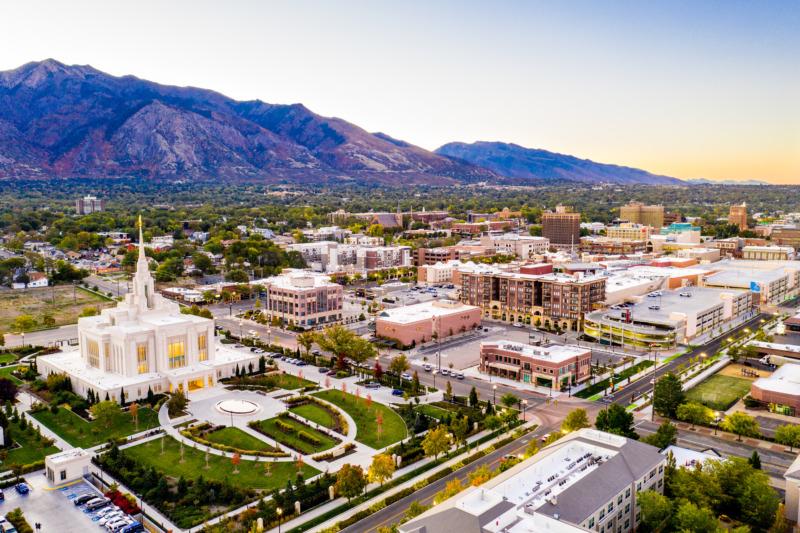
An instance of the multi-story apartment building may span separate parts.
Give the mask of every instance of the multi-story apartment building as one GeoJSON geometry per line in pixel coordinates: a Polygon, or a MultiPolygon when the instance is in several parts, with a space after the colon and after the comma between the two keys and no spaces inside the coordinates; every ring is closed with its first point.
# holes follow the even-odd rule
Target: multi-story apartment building
{"type": "Polygon", "coordinates": [[[570,207],[559,205],[555,211],[548,211],[542,214],[542,236],[548,238],[553,245],[562,246],[577,246],[580,241],[580,213],[572,212],[570,207]]]}
{"type": "Polygon", "coordinates": [[[493,249],[495,253],[513,255],[520,259],[532,259],[536,256],[540,256],[548,251],[550,244],[549,239],[542,237],[525,235],[511,234],[508,233],[497,236],[488,235],[481,238],[481,244],[487,248],[493,249]]]}
{"type": "Polygon", "coordinates": [[[606,228],[606,236],[610,239],[614,239],[638,241],[647,241],[650,237],[652,228],[648,225],[628,222],[624,222],[617,225],[610,226],[606,228]]]}
{"type": "Polygon", "coordinates": [[[452,233],[464,235],[480,235],[486,232],[493,231],[507,231],[515,229],[520,225],[518,219],[509,219],[507,220],[493,220],[481,222],[470,222],[454,223],[450,228],[452,233]]]}
{"type": "Polygon", "coordinates": [[[587,236],[580,239],[579,250],[591,254],[614,255],[630,255],[647,251],[649,250],[648,241],[644,240],[635,240],[604,237],[587,236]]]}
{"type": "Polygon", "coordinates": [[[277,318],[290,325],[306,328],[312,328],[337,322],[342,319],[343,292],[342,286],[332,282],[328,276],[301,270],[287,269],[280,275],[253,282],[251,283],[263,286],[266,294],[264,312],[271,318],[277,318]]]}
{"type": "Polygon", "coordinates": [[[407,246],[373,246],[369,247],[357,247],[357,266],[367,271],[381,270],[385,269],[394,268],[410,267],[412,265],[411,256],[411,247],[407,246]]]}
{"type": "Polygon", "coordinates": [[[732,224],[738,226],[740,230],[744,230],[748,229],[747,212],[746,203],[742,203],[741,205],[734,205],[730,206],[728,220],[729,224],[732,224]]]}
{"type": "Polygon", "coordinates": [[[477,487],[470,487],[413,519],[399,526],[400,533],[441,533],[538,532],[577,533],[585,532],[628,533],[638,529],[641,517],[637,494],[648,490],[663,493],[667,457],[659,453],[656,447],[638,441],[592,429],[585,428],[568,434],[531,457],[477,487]]]}
{"type": "Polygon", "coordinates": [[[479,370],[483,373],[550,388],[564,388],[582,383],[590,378],[591,350],[572,345],[534,346],[508,340],[481,342],[479,370]]]}
{"type": "Polygon", "coordinates": [[[620,208],[620,219],[636,224],[643,225],[658,229],[664,225],[664,209],[663,205],[648,205],[638,202],[632,202],[620,208]]]}
{"type": "Polygon", "coordinates": [[[582,326],[583,318],[585,314],[591,311],[605,299],[605,288],[606,278],[602,276],[574,276],[559,274],[536,275],[502,271],[497,269],[470,272],[461,272],[461,298],[464,303],[481,307],[486,318],[566,329],[579,330],[582,326]]]}
{"type": "Polygon", "coordinates": [[[444,246],[446,247],[429,248],[419,247],[415,253],[415,266],[431,265],[442,262],[447,262],[460,259],[461,253],[460,249],[455,246],[444,246]]]}
{"type": "Polygon", "coordinates": [[[98,198],[94,196],[88,195],[84,197],[76,200],[76,210],[79,215],[85,215],[97,212],[102,212],[104,209],[104,200],[98,198]]]}
{"type": "Polygon", "coordinates": [[[411,248],[407,246],[368,246],[343,244],[333,241],[321,241],[310,243],[298,243],[287,245],[287,250],[299,252],[312,270],[319,272],[356,272],[360,273],[391,268],[400,268],[412,266],[411,248]]]}

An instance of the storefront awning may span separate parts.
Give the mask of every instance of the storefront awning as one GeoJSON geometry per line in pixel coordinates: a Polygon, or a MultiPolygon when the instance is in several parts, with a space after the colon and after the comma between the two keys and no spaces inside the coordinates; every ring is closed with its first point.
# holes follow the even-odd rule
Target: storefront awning
{"type": "Polygon", "coordinates": [[[504,370],[511,372],[519,372],[521,369],[517,366],[504,363],[496,362],[489,362],[488,366],[504,370]]]}

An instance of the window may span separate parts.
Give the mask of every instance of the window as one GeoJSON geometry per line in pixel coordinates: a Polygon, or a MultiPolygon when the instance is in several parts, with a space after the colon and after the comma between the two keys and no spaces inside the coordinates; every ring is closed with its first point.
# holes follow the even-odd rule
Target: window
{"type": "Polygon", "coordinates": [[[587,525],[589,529],[593,528],[595,524],[595,518],[593,517],[592,516],[589,520],[587,525]]]}
{"type": "Polygon", "coordinates": [[[623,499],[623,498],[622,494],[620,494],[617,499],[617,504],[620,505],[622,503],[623,499]]]}
{"type": "Polygon", "coordinates": [[[208,361],[208,355],[207,338],[206,334],[202,334],[198,336],[198,345],[199,361],[208,361]]]}
{"type": "Polygon", "coordinates": [[[168,359],[168,365],[169,369],[181,368],[186,366],[186,347],[185,338],[181,337],[174,337],[168,341],[167,351],[168,359]]]}
{"type": "Polygon", "coordinates": [[[631,494],[631,489],[629,488],[627,488],[625,494],[625,498],[629,498],[631,494]]]}
{"type": "Polygon", "coordinates": [[[599,520],[602,520],[605,516],[605,509],[601,509],[600,512],[599,516],[599,520]]]}
{"type": "Polygon", "coordinates": [[[138,343],[137,346],[137,370],[139,374],[144,374],[149,372],[149,366],[147,358],[147,343],[138,343]]]}
{"type": "Polygon", "coordinates": [[[65,470],[61,470],[60,473],[60,480],[65,480],[67,476],[67,471],[65,470]]]}
{"type": "Polygon", "coordinates": [[[89,340],[87,343],[87,352],[88,364],[93,367],[98,368],[99,366],[99,345],[97,341],[93,340],[89,340]]]}

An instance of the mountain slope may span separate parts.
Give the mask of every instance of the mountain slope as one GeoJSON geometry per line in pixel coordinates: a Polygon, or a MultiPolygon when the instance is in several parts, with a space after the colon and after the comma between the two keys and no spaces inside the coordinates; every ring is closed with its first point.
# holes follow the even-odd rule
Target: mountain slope
{"type": "Polygon", "coordinates": [[[497,179],[490,171],[418,148],[386,136],[372,134],[341,119],[320,117],[301,105],[275,105],[257,101],[239,102],[209,90],[158,85],[132,76],[114,77],[87,66],[67,66],[54,60],[30,63],[12,71],[0,72],[0,178],[19,177],[137,176],[172,179],[248,179],[269,180],[286,179],[312,181],[349,179],[362,182],[407,183],[448,183],[497,179]]]}
{"type": "Polygon", "coordinates": [[[643,170],[629,167],[599,163],[567,155],[555,153],[543,150],[526,148],[515,144],[496,142],[477,142],[470,144],[454,142],[438,148],[435,153],[453,158],[489,169],[500,176],[506,177],[517,183],[570,181],[592,183],[608,182],[622,184],[685,184],[680,179],[652,174],[643,170]]]}

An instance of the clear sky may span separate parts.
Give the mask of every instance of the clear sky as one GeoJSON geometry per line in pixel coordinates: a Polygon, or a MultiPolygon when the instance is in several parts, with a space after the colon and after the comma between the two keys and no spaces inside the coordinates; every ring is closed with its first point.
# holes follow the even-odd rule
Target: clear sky
{"type": "Polygon", "coordinates": [[[370,131],[381,131],[432,150],[449,141],[499,140],[630,166],[684,178],[753,179],[800,184],[800,1],[681,1],[629,0],[474,1],[286,0],[154,1],[17,0],[0,3],[0,71],[49,57],[71,64],[87,64],[116,75],[131,74],[162,83],[210,88],[238,99],[259,99],[273,103],[302,103],[322,115],[342,117],[370,131]]]}

